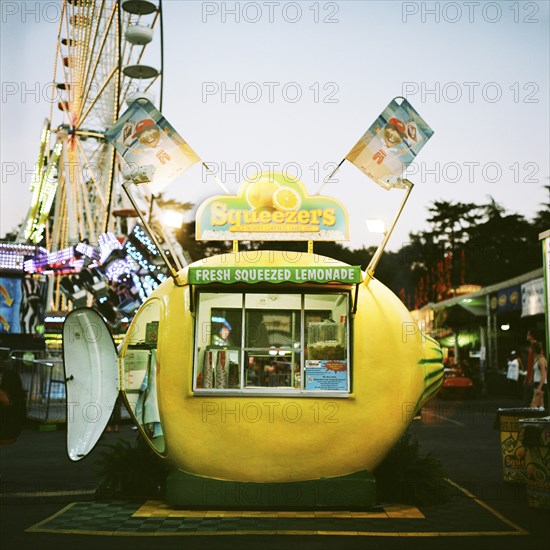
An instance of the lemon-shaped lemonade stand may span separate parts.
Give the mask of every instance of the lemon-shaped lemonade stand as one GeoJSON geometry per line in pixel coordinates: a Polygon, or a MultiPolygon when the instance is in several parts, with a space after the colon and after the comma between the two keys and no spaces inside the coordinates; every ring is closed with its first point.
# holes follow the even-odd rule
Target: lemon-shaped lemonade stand
{"type": "MultiPolygon", "coordinates": [[[[376,503],[375,481],[372,473],[404,431],[420,407],[437,391],[442,379],[442,354],[436,342],[422,334],[401,301],[369,272],[311,252],[235,251],[207,258],[183,268],[157,288],[137,312],[118,354],[98,313],[80,308],[70,314],[64,326],[65,361],[69,396],[74,403],[96,399],[108,406],[120,390],[142,434],[158,454],[169,459],[176,468],[168,478],[167,500],[172,505],[206,507],[335,507],[370,506],[376,503]]],[[[263,175],[244,183],[236,196],[214,196],[201,205],[197,214],[197,238],[213,240],[343,240],[347,238],[347,215],[341,203],[326,196],[308,196],[302,183],[279,174],[263,175]]],[[[92,449],[103,428],[89,423],[83,426],[68,425],[68,451],[74,461],[92,449]]]]}

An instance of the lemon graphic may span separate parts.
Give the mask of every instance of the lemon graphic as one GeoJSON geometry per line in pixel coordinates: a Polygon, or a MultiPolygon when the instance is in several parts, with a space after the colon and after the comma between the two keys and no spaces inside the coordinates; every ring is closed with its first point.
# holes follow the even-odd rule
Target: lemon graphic
{"type": "Polygon", "coordinates": [[[283,211],[293,211],[298,209],[301,203],[301,199],[297,192],[293,189],[289,187],[279,187],[275,192],[273,196],[273,204],[276,209],[283,211]]]}
{"type": "Polygon", "coordinates": [[[246,191],[246,199],[250,206],[254,208],[271,207],[273,206],[273,196],[279,188],[279,184],[271,179],[261,179],[250,182],[246,191]]]}

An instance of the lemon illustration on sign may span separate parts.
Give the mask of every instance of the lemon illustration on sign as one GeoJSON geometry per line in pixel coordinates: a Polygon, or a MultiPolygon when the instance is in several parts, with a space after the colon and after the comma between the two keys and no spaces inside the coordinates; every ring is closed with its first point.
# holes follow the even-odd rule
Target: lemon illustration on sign
{"type": "Polygon", "coordinates": [[[273,196],[279,188],[279,184],[272,180],[263,178],[256,181],[251,181],[248,186],[246,192],[246,198],[249,205],[254,208],[271,207],[273,206],[273,196]]]}
{"type": "Polygon", "coordinates": [[[273,204],[276,209],[283,211],[294,211],[298,209],[301,203],[301,199],[297,192],[293,189],[289,187],[279,187],[275,192],[273,196],[273,204]]]}

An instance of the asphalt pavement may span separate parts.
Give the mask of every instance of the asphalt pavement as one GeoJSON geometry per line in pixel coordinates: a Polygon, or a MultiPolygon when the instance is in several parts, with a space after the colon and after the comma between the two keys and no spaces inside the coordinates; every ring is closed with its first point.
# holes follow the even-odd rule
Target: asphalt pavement
{"type": "MultiPolygon", "coordinates": [[[[134,533],[111,530],[110,535],[101,529],[101,523],[113,522],[115,513],[124,514],[124,507],[139,514],[140,503],[96,503],[94,493],[98,483],[96,465],[102,450],[97,448],[84,460],[74,463],[67,458],[65,447],[65,431],[61,426],[57,431],[43,432],[33,428],[26,428],[14,446],[0,446],[0,529],[2,549],[97,548],[250,548],[274,548],[327,549],[368,548],[385,549],[400,548],[429,550],[433,548],[500,550],[524,548],[542,550],[550,547],[550,512],[529,508],[524,485],[503,482],[499,432],[493,428],[497,408],[522,406],[519,401],[500,398],[459,401],[435,399],[423,409],[421,418],[413,421],[411,432],[419,441],[422,453],[432,452],[443,464],[447,475],[460,496],[452,504],[418,507],[425,519],[354,520],[354,528],[341,533],[322,527],[318,517],[315,529],[309,527],[315,519],[289,518],[286,525],[300,525],[297,529],[264,529],[271,522],[282,521],[271,518],[223,519],[237,525],[244,520],[264,534],[255,534],[254,529],[225,531],[211,518],[201,518],[189,532],[172,533],[164,520],[158,532],[152,533],[138,527],[134,533]],[[84,529],[94,512],[96,530],[84,529]],[[72,529],[58,529],[64,520],[72,529]],[[403,524],[414,525],[412,529],[403,529],[403,524]],[[368,528],[378,520],[376,529],[368,528]]],[[[131,441],[138,437],[130,424],[123,424],[120,433],[104,433],[99,445],[113,443],[119,438],[131,441]]],[[[172,524],[176,526],[178,519],[171,518],[172,524]]],[[[344,521],[336,518],[331,525],[344,521]]]]}

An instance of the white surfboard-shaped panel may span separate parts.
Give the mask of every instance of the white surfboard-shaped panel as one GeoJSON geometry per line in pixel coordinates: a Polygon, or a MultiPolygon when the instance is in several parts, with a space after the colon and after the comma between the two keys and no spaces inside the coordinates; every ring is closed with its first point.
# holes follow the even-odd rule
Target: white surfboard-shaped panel
{"type": "Polygon", "coordinates": [[[116,347],[109,329],[100,314],[91,308],[80,308],[70,312],[63,325],[63,353],[66,383],[67,403],[67,450],[70,460],[77,461],[85,457],[94,447],[109,421],[120,387],[119,382],[118,363],[116,347]]]}

